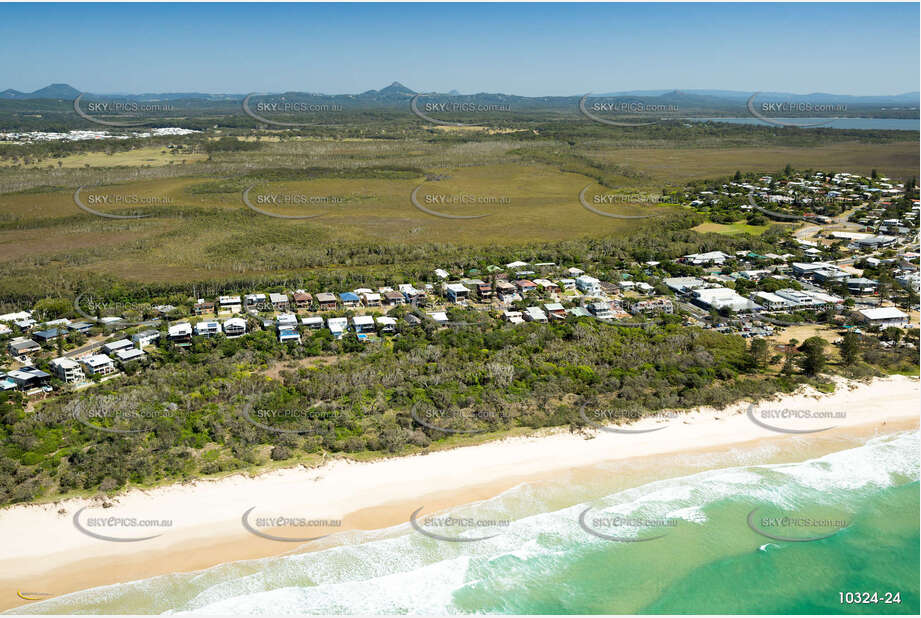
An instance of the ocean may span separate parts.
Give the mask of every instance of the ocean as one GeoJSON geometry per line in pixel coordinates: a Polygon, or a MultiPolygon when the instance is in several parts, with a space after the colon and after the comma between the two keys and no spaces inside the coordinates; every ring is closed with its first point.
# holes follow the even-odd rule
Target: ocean
{"type": "MultiPolygon", "coordinates": [[[[921,128],[921,121],[916,118],[863,118],[859,117],[829,118],[814,117],[808,118],[783,118],[779,117],[770,119],[779,122],[788,123],[792,125],[811,125],[823,123],[820,128],[863,130],[894,130],[917,131],[921,128]]],[[[752,117],[742,117],[738,118],[690,118],[684,119],[697,122],[724,122],[734,124],[747,124],[769,126],[777,126],[752,117]]]]}
{"type": "Polygon", "coordinates": [[[449,511],[457,525],[437,528],[437,534],[455,539],[491,537],[462,543],[434,538],[407,524],[373,532],[347,532],[320,541],[317,549],[257,560],[229,563],[194,573],[175,574],[77,592],[12,610],[7,613],[168,613],[247,614],[464,613],[529,614],[664,613],[919,614],[919,431],[908,431],[873,438],[821,456],[769,464],[751,463],[765,453],[742,453],[714,468],[696,471],[694,461],[672,467],[687,473],[662,480],[617,477],[630,472],[613,465],[600,469],[597,482],[520,485],[489,500],[449,511]],[[877,603],[853,603],[855,593],[877,593],[877,603]],[[479,528],[459,524],[466,520],[508,522],[479,528]]]}

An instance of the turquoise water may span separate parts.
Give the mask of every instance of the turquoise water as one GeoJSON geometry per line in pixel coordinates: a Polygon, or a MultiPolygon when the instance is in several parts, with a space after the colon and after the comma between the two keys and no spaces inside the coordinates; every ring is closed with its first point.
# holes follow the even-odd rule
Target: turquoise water
{"type": "MultiPolygon", "coordinates": [[[[405,525],[373,533],[347,533],[337,536],[335,544],[312,552],[223,565],[197,573],[172,575],[74,593],[15,610],[30,613],[472,613],[900,613],[919,613],[919,433],[915,431],[870,439],[866,444],[802,462],[724,467],[585,498],[561,508],[552,488],[522,485],[488,501],[451,510],[452,516],[514,520],[494,538],[472,543],[451,543],[430,538],[405,525]],[[586,522],[595,530],[595,517],[630,517],[630,524],[602,531],[624,538],[662,537],[645,542],[615,542],[587,533],[579,524],[579,514],[592,507],[586,522]],[[839,592],[900,592],[901,605],[840,605],[839,592]],[[818,527],[772,527],[771,518],[781,514],[843,523],[818,527]],[[827,536],[813,541],[777,541],[750,529],[748,516],[756,507],[755,527],[769,534],[800,539],[827,536]],[[676,525],[642,524],[667,519],[676,525]]],[[[481,537],[475,530],[438,531],[481,537]]]]}

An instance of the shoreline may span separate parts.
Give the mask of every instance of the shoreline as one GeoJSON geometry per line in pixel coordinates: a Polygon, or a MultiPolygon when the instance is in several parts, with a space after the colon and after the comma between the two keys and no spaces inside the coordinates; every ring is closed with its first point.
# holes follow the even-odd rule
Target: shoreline
{"type": "MultiPolygon", "coordinates": [[[[634,434],[594,431],[592,438],[559,429],[537,437],[514,437],[416,455],[363,462],[337,460],[317,468],[287,468],[252,477],[241,475],[127,492],[110,499],[113,507],[104,510],[94,499],[73,498],[55,503],[11,506],[0,511],[0,544],[4,549],[0,572],[7,574],[0,579],[0,611],[30,603],[16,596],[18,591],[35,591],[57,596],[83,589],[178,572],[199,570],[222,563],[307,551],[329,546],[336,538],[307,545],[267,540],[243,530],[242,515],[253,506],[252,523],[258,515],[340,520],[336,527],[262,528],[263,533],[300,538],[354,530],[376,530],[406,523],[411,512],[423,506],[426,514],[493,497],[522,483],[547,482],[565,476],[588,479],[603,473],[598,464],[617,463],[626,469],[642,465],[655,475],[657,457],[706,453],[721,455],[768,444],[801,449],[808,443],[833,451],[847,441],[918,427],[919,379],[895,376],[873,380],[868,384],[838,380],[835,392],[827,396],[807,388],[758,406],[845,411],[846,417],[805,421],[801,428],[821,428],[834,424],[828,431],[797,435],[772,432],[751,421],[745,414],[749,404],[741,402],[720,411],[704,408],[671,419],[651,418],[630,425],[631,430],[657,430],[634,434]],[[79,532],[72,523],[75,513],[86,506],[81,522],[88,516],[170,520],[173,525],[155,531],[134,529],[124,536],[163,535],[138,542],[107,542],[79,532]]],[[[120,536],[101,528],[98,533],[120,536]]]]}

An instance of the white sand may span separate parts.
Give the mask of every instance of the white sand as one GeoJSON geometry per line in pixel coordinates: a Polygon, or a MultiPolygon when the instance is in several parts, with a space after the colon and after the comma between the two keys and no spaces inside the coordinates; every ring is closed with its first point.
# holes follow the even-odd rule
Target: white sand
{"type": "MultiPolygon", "coordinates": [[[[549,473],[613,460],[718,446],[786,435],[761,428],[746,417],[747,404],[740,404],[723,411],[704,409],[672,419],[647,419],[629,426],[630,430],[665,427],[659,431],[630,435],[596,430],[593,440],[562,430],[538,437],[507,439],[423,455],[360,463],[338,460],[316,469],[293,468],[253,477],[237,475],[219,480],[168,486],[149,491],[133,490],[112,500],[116,504],[106,510],[93,500],[73,499],[54,504],[14,506],[0,512],[0,573],[38,574],[89,559],[133,556],[183,543],[208,541],[219,537],[238,538],[242,534],[241,515],[255,505],[257,514],[309,518],[343,518],[346,514],[381,505],[412,502],[424,496],[493,483],[500,479],[549,473]],[[75,512],[86,505],[81,522],[92,516],[116,516],[172,520],[173,525],[158,538],[141,542],[113,543],[92,538],[77,531],[71,521],[75,512]]],[[[805,409],[847,413],[845,418],[767,421],[788,428],[848,427],[919,418],[919,380],[898,376],[861,384],[840,381],[834,395],[824,397],[809,389],[758,408],[805,409]]],[[[164,531],[95,529],[111,536],[143,536],[164,531]]]]}

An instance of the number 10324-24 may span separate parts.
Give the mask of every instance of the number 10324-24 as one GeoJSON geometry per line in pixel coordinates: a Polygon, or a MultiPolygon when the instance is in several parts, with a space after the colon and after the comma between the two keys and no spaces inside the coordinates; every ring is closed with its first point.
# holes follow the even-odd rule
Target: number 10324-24
{"type": "Polygon", "coordinates": [[[900,592],[870,593],[872,592],[839,592],[839,601],[843,604],[901,604],[900,592]]]}

